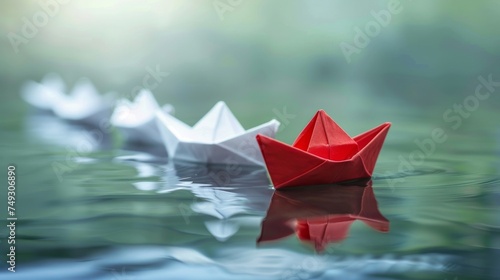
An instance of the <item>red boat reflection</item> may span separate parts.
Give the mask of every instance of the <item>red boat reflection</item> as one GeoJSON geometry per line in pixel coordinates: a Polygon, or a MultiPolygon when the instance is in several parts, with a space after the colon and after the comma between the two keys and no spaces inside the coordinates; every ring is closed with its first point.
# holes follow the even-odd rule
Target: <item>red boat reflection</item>
{"type": "Polygon", "coordinates": [[[267,214],[262,223],[261,232],[258,243],[277,240],[284,238],[295,233],[300,240],[312,243],[317,251],[323,251],[329,243],[342,241],[347,237],[350,226],[356,220],[360,220],[377,231],[384,232],[389,232],[389,221],[379,212],[372,186],[372,180],[361,182],[318,186],[303,188],[295,188],[289,191],[274,192],[267,214]]]}

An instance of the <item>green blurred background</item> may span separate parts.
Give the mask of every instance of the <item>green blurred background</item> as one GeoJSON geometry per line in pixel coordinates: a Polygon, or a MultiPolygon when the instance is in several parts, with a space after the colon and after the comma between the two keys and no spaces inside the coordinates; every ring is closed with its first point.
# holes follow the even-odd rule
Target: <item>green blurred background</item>
{"type": "MultiPolygon", "coordinates": [[[[147,70],[157,68],[170,74],[152,90],[161,103],[173,103],[180,118],[192,124],[219,100],[225,100],[247,128],[274,117],[280,120],[275,111],[293,114],[293,119],[281,120],[284,125],[279,138],[290,142],[318,108],[323,108],[342,125],[354,118],[366,119],[368,123],[347,131],[356,134],[383,121],[391,121],[396,124],[393,129],[399,130],[396,115],[418,118],[433,127],[442,123],[442,112],[474,92],[478,76],[491,74],[500,81],[500,61],[498,57],[500,42],[499,17],[500,1],[400,1],[399,9],[360,52],[353,54],[348,62],[339,45],[343,42],[353,45],[356,27],[363,29],[376,18],[371,13],[388,9],[389,1],[267,1],[222,0],[212,1],[65,1],[10,1],[1,2],[0,17],[0,83],[2,87],[2,110],[6,117],[20,110],[18,94],[22,82],[28,79],[40,80],[46,72],[58,72],[71,84],[83,76],[90,78],[101,91],[116,91],[123,96],[130,96],[134,88],[141,85],[147,70]],[[22,37],[25,19],[37,25],[35,35],[13,48],[11,31],[22,37]],[[46,21],[36,13],[50,11],[46,21]]],[[[494,117],[480,110],[463,127],[472,126],[476,122],[494,124],[494,117]]],[[[479,106],[498,108],[500,98],[494,97],[479,106]]]]}

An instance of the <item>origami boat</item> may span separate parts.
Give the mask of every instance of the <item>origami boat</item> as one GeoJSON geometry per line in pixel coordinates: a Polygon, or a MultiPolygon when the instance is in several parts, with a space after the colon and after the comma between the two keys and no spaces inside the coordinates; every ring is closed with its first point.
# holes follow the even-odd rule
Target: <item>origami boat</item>
{"type": "Polygon", "coordinates": [[[274,192],[266,215],[261,226],[261,234],[257,241],[259,243],[279,240],[295,233],[300,240],[314,245],[316,251],[323,251],[328,244],[339,242],[347,238],[350,227],[354,221],[358,220],[362,221],[370,227],[381,232],[389,232],[389,221],[380,213],[372,186],[372,180],[350,184],[325,185],[302,188],[297,188],[293,191],[287,192],[274,192]]]}
{"type": "Polygon", "coordinates": [[[157,112],[157,124],[159,128],[166,148],[170,158],[194,162],[201,162],[215,164],[225,164],[231,167],[238,165],[259,165],[263,166],[264,162],[255,139],[256,135],[260,134],[270,138],[274,136],[278,128],[280,123],[275,119],[263,124],[247,130],[243,128],[224,102],[218,102],[201,120],[192,127],[170,115],[160,111],[157,112]]]}
{"type": "Polygon", "coordinates": [[[63,95],[60,101],[56,102],[52,108],[55,115],[63,119],[71,121],[85,123],[91,125],[100,125],[105,121],[109,120],[114,106],[115,105],[116,95],[111,92],[101,96],[90,80],[83,78],[76,83],[69,95],[63,95]]]}
{"type": "Polygon", "coordinates": [[[329,184],[355,179],[371,177],[380,151],[391,124],[385,123],[357,136],[352,138],[321,109],[316,114],[299,135],[292,146],[263,135],[256,135],[269,174],[275,189],[295,186],[329,184]]]}
{"type": "Polygon", "coordinates": [[[64,83],[60,77],[54,74],[49,74],[39,83],[32,81],[27,82],[22,88],[21,93],[23,99],[34,107],[44,110],[53,112],[58,117],[65,120],[71,121],[94,126],[98,126],[110,117],[115,101],[115,93],[108,93],[104,95],[100,95],[90,80],[83,78],[79,80],[69,94],[64,93],[65,87],[64,83]]]}
{"type": "Polygon", "coordinates": [[[119,129],[125,137],[127,142],[134,143],[157,145],[163,144],[160,133],[156,124],[155,115],[158,110],[162,110],[167,113],[171,113],[173,109],[172,105],[167,104],[160,108],[153,94],[148,90],[142,89],[132,102],[127,99],[121,99],[117,101],[116,106],[111,117],[111,124],[119,129]]]}
{"type": "Polygon", "coordinates": [[[21,89],[21,97],[29,104],[33,107],[40,110],[44,111],[48,111],[52,112],[53,104],[59,100],[63,97],[63,93],[66,89],[66,85],[60,76],[54,73],[50,73],[45,75],[42,79],[40,83],[33,81],[29,81],[25,82],[21,89]]]}

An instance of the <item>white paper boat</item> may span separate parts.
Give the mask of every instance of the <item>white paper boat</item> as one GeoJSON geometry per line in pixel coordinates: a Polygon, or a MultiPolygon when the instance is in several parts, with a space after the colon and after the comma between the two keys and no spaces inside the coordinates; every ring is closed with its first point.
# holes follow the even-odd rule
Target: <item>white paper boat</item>
{"type": "Polygon", "coordinates": [[[65,84],[61,77],[54,73],[46,74],[40,83],[33,81],[29,81],[25,82],[21,89],[21,95],[24,100],[33,107],[44,111],[48,111],[52,112],[53,104],[59,101],[64,95],[66,88],[65,84]]]}
{"type": "Polygon", "coordinates": [[[170,115],[160,111],[156,114],[158,127],[160,131],[168,153],[171,158],[195,162],[201,162],[217,164],[240,165],[264,165],[263,159],[255,138],[257,134],[262,134],[274,138],[280,123],[275,119],[263,124],[247,130],[243,128],[224,102],[219,102],[197,123],[192,128],[181,121],[170,115]]]}
{"type": "Polygon", "coordinates": [[[115,101],[115,93],[109,93],[101,96],[90,81],[85,78],[80,79],[68,95],[64,93],[65,87],[64,83],[60,77],[55,74],[50,74],[43,78],[41,83],[30,81],[25,84],[21,90],[21,94],[24,100],[33,106],[40,109],[51,111],[57,116],[62,119],[86,124],[96,126],[103,124],[110,117],[115,101]]]}
{"type": "MultiPolygon", "coordinates": [[[[152,93],[148,90],[143,89],[139,93],[132,102],[127,99],[121,99],[118,101],[111,117],[111,124],[119,129],[123,134],[128,142],[135,143],[141,143],[159,145],[163,143],[161,136],[156,123],[155,117],[156,111],[160,110],[160,107],[152,93]]],[[[173,113],[173,108],[171,105],[167,104],[161,108],[166,113],[173,113]]]]}
{"type": "Polygon", "coordinates": [[[113,93],[108,93],[104,95],[100,95],[90,80],[82,77],[76,84],[69,95],[63,95],[63,98],[59,102],[55,103],[52,109],[55,115],[63,119],[71,121],[80,122],[92,125],[100,125],[110,118],[116,99],[116,95],[113,93]]]}

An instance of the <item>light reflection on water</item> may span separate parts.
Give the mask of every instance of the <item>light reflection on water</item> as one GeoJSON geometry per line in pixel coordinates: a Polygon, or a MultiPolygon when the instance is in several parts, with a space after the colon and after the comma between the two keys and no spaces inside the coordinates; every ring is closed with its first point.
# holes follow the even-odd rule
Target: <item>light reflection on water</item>
{"type": "Polygon", "coordinates": [[[409,255],[403,258],[395,258],[391,255],[346,258],[333,256],[309,256],[280,249],[261,249],[257,250],[244,247],[236,248],[229,250],[222,249],[217,256],[209,257],[191,248],[138,246],[140,247],[118,247],[96,255],[90,255],[79,261],[63,259],[47,262],[41,262],[26,268],[22,272],[9,279],[141,279],[232,279],[236,277],[243,279],[312,279],[332,279],[332,277],[342,277],[342,279],[367,279],[367,274],[408,273],[414,273],[434,271],[453,271],[454,267],[448,265],[450,259],[447,255],[433,254],[409,255]]]}
{"type": "Polygon", "coordinates": [[[267,242],[279,240],[295,233],[299,239],[312,244],[317,252],[322,252],[329,244],[342,242],[347,236],[352,223],[357,220],[362,221],[368,226],[380,232],[389,232],[389,222],[379,211],[372,187],[372,181],[361,181],[339,184],[319,186],[309,186],[287,191],[278,191],[273,194],[266,216],[262,222],[261,233],[258,242],[267,242]]]}

